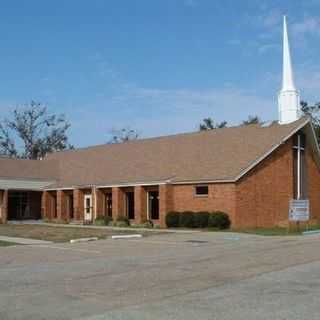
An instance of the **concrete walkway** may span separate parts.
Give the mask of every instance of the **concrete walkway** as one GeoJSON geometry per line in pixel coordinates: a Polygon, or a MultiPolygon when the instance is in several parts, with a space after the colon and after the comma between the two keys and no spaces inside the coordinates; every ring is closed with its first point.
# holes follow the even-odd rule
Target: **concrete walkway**
{"type": "Polygon", "coordinates": [[[34,239],[22,238],[14,237],[0,236],[0,241],[2,241],[14,243],[28,245],[38,245],[49,244],[54,243],[50,241],[38,240],[34,239]]]}

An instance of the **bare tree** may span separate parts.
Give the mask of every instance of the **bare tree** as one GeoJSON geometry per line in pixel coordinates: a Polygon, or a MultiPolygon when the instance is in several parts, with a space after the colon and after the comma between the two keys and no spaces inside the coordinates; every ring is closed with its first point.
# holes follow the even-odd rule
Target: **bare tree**
{"type": "Polygon", "coordinates": [[[227,122],[225,121],[223,121],[219,123],[215,123],[213,119],[209,117],[210,118],[204,118],[202,123],[199,125],[199,129],[200,131],[213,130],[211,129],[225,128],[227,126],[227,122]]]}
{"type": "Polygon", "coordinates": [[[318,141],[319,144],[320,142],[320,102],[310,105],[305,101],[301,101],[300,106],[301,104],[301,110],[303,113],[303,114],[307,115],[311,118],[315,131],[318,141]]]}
{"type": "Polygon", "coordinates": [[[112,129],[111,132],[111,139],[107,142],[110,144],[117,143],[121,143],[126,142],[132,140],[136,140],[139,138],[139,134],[136,130],[127,128],[123,128],[121,129],[112,129]]]}
{"type": "Polygon", "coordinates": [[[262,122],[260,118],[256,115],[252,116],[253,115],[249,115],[247,120],[244,120],[242,123],[242,125],[258,124],[262,124],[262,122]]]}
{"type": "Polygon", "coordinates": [[[70,126],[70,125],[65,119],[64,115],[52,115],[48,114],[47,108],[40,103],[39,102],[31,101],[31,103],[26,105],[22,108],[17,108],[13,111],[13,115],[11,119],[5,119],[0,122],[0,153],[6,156],[31,159],[38,159],[46,155],[47,153],[61,150],[72,147],[68,142],[68,138],[66,133],[70,126]]]}

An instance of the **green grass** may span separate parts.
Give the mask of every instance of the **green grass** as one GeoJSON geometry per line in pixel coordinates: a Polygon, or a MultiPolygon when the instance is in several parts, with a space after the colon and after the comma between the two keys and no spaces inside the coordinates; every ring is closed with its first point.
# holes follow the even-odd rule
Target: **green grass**
{"type": "Polygon", "coordinates": [[[229,230],[231,231],[243,233],[260,235],[267,236],[285,236],[296,235],[300,235],[305,231],[310,230],[320,230],[320,225],[311,225],[307,227],[305,226],[301,226],[299,232],[296,228],[289,230],[285,227],[281,227],[261,228],[251,228],[237,229],[229,230]]]}
{"type": "Polygon", "coordinates": [[[18,245],[15,243],[9,242],[0,240],[0,247],[8,247],[6,246],[18,245]]]}

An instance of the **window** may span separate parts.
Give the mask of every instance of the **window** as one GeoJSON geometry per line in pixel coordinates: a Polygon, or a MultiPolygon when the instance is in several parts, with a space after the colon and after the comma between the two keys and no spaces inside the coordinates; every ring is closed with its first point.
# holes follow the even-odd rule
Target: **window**
{"type": "Polygon", "coordinates": [[[208,186],[206,185],[198,185],[200,186],[195,186],[195,195],[198,196],[208,196],[209,190],[208,191],[208,186]]]}

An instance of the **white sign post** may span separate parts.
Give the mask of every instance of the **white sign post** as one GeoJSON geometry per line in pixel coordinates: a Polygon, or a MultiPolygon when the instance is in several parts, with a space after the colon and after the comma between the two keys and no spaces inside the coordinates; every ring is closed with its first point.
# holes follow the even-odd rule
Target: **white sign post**
{"type": "Polygon", "coordinates": [[[300,221],[304,222],[309,221],[310,217],[309,206],[309,200],[298,200],[292,199],[294,200],[290,200],[289,209],[289,221],[294,221],[298,224],[297,225],[299,231],[299,223],[300,221]]]}

